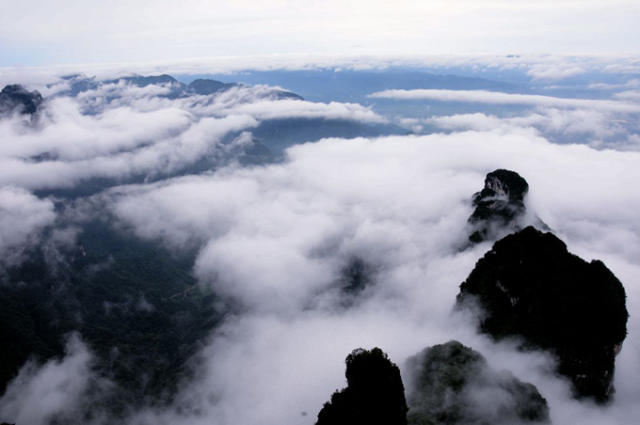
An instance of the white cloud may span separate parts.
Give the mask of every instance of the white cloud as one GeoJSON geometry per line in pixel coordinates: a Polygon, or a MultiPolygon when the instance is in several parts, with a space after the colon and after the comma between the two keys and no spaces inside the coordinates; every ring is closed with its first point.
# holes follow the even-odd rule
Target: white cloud
{"type": "Polygon", "coordinates": [[[565,64],[552,64],[554,65],[546,64],[532,66],[527,72],[527,75],[531,76],[535,80],[557,80],[585,73],[585,69],[579,66],[568,66],[565,64]]]}
{"type": "Polygon", "coordinates": [[[605,148],[621,148],[617,141],[604,144],[602,140],[625,136],[628,132],[628,121],[611,113],[603,112],[593,109],[572,109],[538,108],[533,112],[524,116],[506,117],[477,113],[436,116],[422,120],[423,123],[433,125],[439,128],[449,130],[474,130],[500,132],[519,131],[528,131],[535,129],[547,137],[557,134],[562,134],[561,143],[571,142],[588,144],[605,148]]]}
{"type": "Polygon", "coordinates": [[[326,103],[319,103],[296,100],[280,100],[278,101],[260,101],[236,106],[227,110],[228,113],[235,114],[248,114],[260,120],[291,118],[314,118],[348,120],[372,123],[384,123],[388,120],[369,109],[358,104],[334,102],[326,103]]]}
{"type": "Polygon", "coordinates": [[[0,265],[11,264],[19,260],[24,250],[32,246],[39,240],[41,231],[47,226],[53,224],[56,216],[52,201],[45,199],[40,199],[23,189],[14,187],[0,187],[0,232],[1,236],[0,241],[0,265]]]}
{"type": "MultiPolygon", "coordinates": [[[[226,148],[234,145],[221,145],[221,140],[227,133],[245,130],[258,124],[249,116],[231,116],[223,118],[203,118],[177,135],[165,134],[164,138],[153,140],[151,145],[142,144],[131,150],[107,155],[100,155],[75,161],[68,161],[53,159],[34,162],[27,159],[7,157],[0,159],[0,165],[6,170],[0,179],[1,184],[12,184],[35,189],[66,187],[72,187],[80,181],[94,177],[125,178],[137,173],[141,173],[153,175],[162,172],[172,172],[195,161],[203,155],[223,154],[226,148]]],[[[243,137],[235,140],[241,144],[247,143],[243,137]]],[[[90,140],[80,139],[81,144],[90,140]]],[[[114,139],[107,142],[113,143],[114,139]]]]}
{"type": "Polygon", "coordinates": [[[369,97],[376,98],[406,100],[431,100],[453,102],[463,102],[489,104],[543,106],[561,108],[584,108],[604,110],[612,112],[629,113],[640,113],[640,105],[612,100],[602,100],[571,98],[561,98],[541,95],[517,94],[480,90],[455,90],[433,89],[414,89],[412,90],[385,90],[371,94],[369,97]]]}
{"type": "Polygon", "coordinates": [[[587,87],[590,89],[612,89],[627,88],[631,88],[640,87],[640,79],[634,78],[624,83],[615,84],[609,83],[590,83],[587,87]]]}
{"type": "Polygon", "coordinates": [[[638,103],[640,103],[640,90],[625,90],[627,91],[620,92],[615,94],[615,97],[623,100],[630,101],[638,103]]]}
{"type": "Polygon", "coordinates": [[[73,336],[69,339],[66,349],[66,356],[61,360],[51,360],[41,366],[32,361],[23,366],[18,375],[9,385],[0,401],[0,420],[11,423],[35,425],[46,425],[56,421],[68,422],[76,420],[81,407],[90,402],[87,397],[89,390],[97,391],[108,383],[103,380],[99,380],[94,377],[90,368],[92,357],[87,348],[77,336],[73,336]]]}

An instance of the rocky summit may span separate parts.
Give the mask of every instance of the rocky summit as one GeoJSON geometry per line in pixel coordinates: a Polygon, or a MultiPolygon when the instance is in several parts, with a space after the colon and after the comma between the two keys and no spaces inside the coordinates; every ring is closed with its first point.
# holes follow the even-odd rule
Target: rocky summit
{"type": "Polygon", "coordinates": [[[613,392],[613,378],[615,358],[626,335],[627,312],[624,286],[600,260],[588,262],[568,252],[566,244],[552,234],[528,227],[496,242],[491,250],[478,261],[470,275],[460,286],[457,304],[461,307],[477,302],[483,311],[479,316],[479,329],[498,340],[509,337],[522,338],[522,348],[547,349],[557,356],[557,372],[570,379],[576,397],[591,397],[600,402],[608,401],[613,392]]]}
{"type": "Polygon", "coordinates": [[[4,87],[0,94],[0,115],[10,114],[16,112],[23,114],[35,114],[42,103],[43,99],[41,95],[38,91],[28,91],[23,86],[16,84],[12,84],[4,87]]]}
{"type": "MultiPolygon", "coordinates": [[[[471,228],[469,240],[474,243],[495,239],[522,228],[526,217],[526,209],[524,201],[529,189],[529,185],[524,178],[514,171],[503,169],[499,169],[487,174],[483,190],[472,195],[472,203],[475,208],[468,221],[471,228]]],[[[548,226],[535,216],[533,224],[544,230],[548,230],[548,226]]]]}
{"type": "Polygon", "coordinates": [[[491,368],[484,357],[479,353],[457,341],[449,342],[427,348],[407,361],[407,369],[411,380],[407,385],[409,409],[408,423],[416,425],[454,425],[458,424],[473,425],[489,424],[540,423],[549,421],[549,409],[546,401],[532,384],[522,382],[507,371],[498,371],[491,368]]]}
{"type": "Polygon", "coordinates": [[[387,355],[380,348],[375,348],[369,351],[361,349],[354,350],[346,359],[346,369],[347,387],[333,394],[330,402],[326,403],[319,413],[316,425],[407,425],[407,408],[403,385],[398,367],[388,359],[387,355]]]}

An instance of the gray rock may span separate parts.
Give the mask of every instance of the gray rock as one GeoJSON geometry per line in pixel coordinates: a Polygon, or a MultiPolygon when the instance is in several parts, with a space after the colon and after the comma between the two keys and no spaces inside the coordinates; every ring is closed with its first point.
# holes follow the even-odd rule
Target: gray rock
{"type": "Polygon", "coordinates": [[[480,353],[455,341],[428,348],[407,361],[408,371],[413,380],[407,384],[409,409],[408,420],[409,425],[492,425],[549,422],[549,409],[546,401],[532,384],[522,382],[507,371],[497,371],[489,367],[486,360],[480,353]]]}

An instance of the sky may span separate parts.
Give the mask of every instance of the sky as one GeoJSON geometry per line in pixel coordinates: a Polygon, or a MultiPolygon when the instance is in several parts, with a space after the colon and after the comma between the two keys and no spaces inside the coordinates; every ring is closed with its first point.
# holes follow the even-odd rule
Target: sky
{"type": "Polygon", "coordinates": [[[395,1],[370,0],[341,1],[239,0],[231,2],[195,0],[180,1],[144,0],[97,2],[73,0],[25,0],[20,2],[0,0],[0,66],[22,66],[180,60],[205,57],[304,54],[328,55],[523,54],[580,54],[613,55],[638,53],[640,3],[632,0],[613,0],[609,1],[575,0],[536,1],[510,0],[474,1],[467,0],[395,1]]]}

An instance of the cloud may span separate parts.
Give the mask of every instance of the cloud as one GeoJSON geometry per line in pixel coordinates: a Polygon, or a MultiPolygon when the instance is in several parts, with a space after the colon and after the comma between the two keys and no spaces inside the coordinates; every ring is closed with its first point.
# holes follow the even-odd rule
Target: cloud
{"type": "Polygon", "coordinates": [[[481,113],[460,114],[437,116],[421,120],[420,122],[448,130],[473,130],[499,132],[520,131],[530,131],[534,129],[546,137],[560,143],[583,143],[604,148],[619,149],[630,144],[624,144],[619,140],[624,138],[633,129],[630,122],[615,114],[596,110],[582,109],[537,108],[535,112],[522,116],[504,117],[481,113]]]}
{"type": "Polygon", "coordinates": [[[318,103],[296,100],[281,100],[277,101],[263,101],[240,105],[226,110],[232,114],[248,114],[258,119],[262,120],[292,118],[315,118],[359,121],[367,123],[387,123],[386,119],[369,109],[358,104],[333,102],[327,103],[318,103]]]}
{"type": "Polygon", "coordinates": [[[640,105],[612,100],[603,100],[568,98],[562,98],[540,95],[516,94],[479,90],[453,90],[431,89],[415,89],[413,90],[386,90],[368,95],[373,98],[404,100],[431,100],[451,102],[460,102],[507,105],[522,105],[541,106],[561,108],[584,108],[604,110],[612,112],[629,113],[640,113],[640,105]]]}
{"type": "Polygon", "coordinates": [[[587,71],[579,66],[566,66],[563,64],[541,64],[532,66],[527,72],[527,75],[531,76],[535,80],[558,80],[578,75],[583,74],[587,71]]]}
{"type": "Polygon", "coordinates": [[[56,216],[53,203],[47,199],[40,199],[23,189],[9,186],[0,188],[0,233],[2,237],[0,241],[0,264],[4,266],[18,262],[25,251],[36,244],[40,238],[42,230],[53,223],[56,216]]]}
{"type": "Polygon", "coordinates": [[[619,84],[605,83],[590,83],[587,87],[591,89],[605,89],[605,90],[609,89],[630,88],[640,87],[640,79],[634,78],[623,83],[619,84]]]}
{"type": "Polygon", "coordinates": [[[640,103],[640,90],[628,90],[621,92],[617,93],[614,95],[616,98],[637,103],[640,103]]]}
{"type": "MultiPolygon", "coordinates": [[[[228,133],[247,129],[256,125],[256,121],[247,116],[231,116],[224,118],[206,118],[199,121],[178,135],[165,134],[164,138],[153,140],[151,145],[142,144],[129,151],[119,152],[112,155],[102,155],[74,161],[67,161],[55,159],[47,159],[35,162],[27,159],[9,157],[0,159],[5,172],[0,180],[1,184],[15,184],[34,189],[73,187],[80,181],[96,177],[102,177],[116,179],[129,177],[138,173],[153,175],[160,172],[171,172],[195,161],[203,155],[208,154],[224,153],[226,147],[219,142],[228,133]]],[[[245,139],[240,138],[236,141],[241,144],[245,143],[245,139]]]]}
{"type": "MultiPolygon", "coordinates": [[[[51,360],[41,366],[32,361],[23,366],[18,375],[10,384],[0,400],[0,421],[14,423],[36,425],[44,425],[57,421],[67,422],[77,420],[79,414],[86,403],[90,403],[89,394],[105,389],[109,385],[106,381],[95,378],[91,371],[91,361],[92,357],[86,346],[76,335],[72,335],[67,344],[65,357],[60,360],[51,360]]],[[[96,410],[96,417],[100,416],[96,410]]]]}

